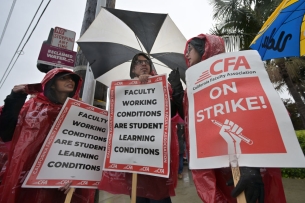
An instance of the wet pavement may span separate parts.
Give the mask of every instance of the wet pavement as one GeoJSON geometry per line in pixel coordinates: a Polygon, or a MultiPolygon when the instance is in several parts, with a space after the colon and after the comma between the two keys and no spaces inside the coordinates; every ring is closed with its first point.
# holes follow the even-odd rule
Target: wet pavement
{"type": "Polygon", "coordinates": [[[283,178],[282,181],[284,186],[284,190],[287,202],[288,203],[305,203],[305,179],[295,179],[283,178]]]}
{"type": "MultiPolygon", "coordinates": [[[[180,180],[178,180],[178,185],[176,189],[176,196],[171,197],[173,203],[203,203],[198,196],[196,191],[195,186],[192,180],[191,174],[187,168],[188,167],[184,167],[183,178],[180,180]]],[[[283,182],[287,203],[305,203],[305,179],[289,179],[283,178],[283,182]]],[[[130,197],[126,195],[113,195],[104,191],[100,191],[99,198],[99,203],[130,203],[130,197]]]]}

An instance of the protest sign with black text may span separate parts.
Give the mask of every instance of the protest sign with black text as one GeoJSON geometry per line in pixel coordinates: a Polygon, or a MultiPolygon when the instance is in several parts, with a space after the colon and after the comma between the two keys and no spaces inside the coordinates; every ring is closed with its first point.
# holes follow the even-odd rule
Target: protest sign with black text
{"type": "Polygon", "coordinates": [[[72,180],[71,186],[82,188],[97,188],[102,175],[102,170],[105,154],[108,129],[108,112],[76,100],[68,98],[62,108],[45,141],[27,177],[24,182],[22,187],[36,187],[57,188],[62,186],[72,180]]]}
{"type": "Polygon", "coordinates": [[[104,167],[104,170],[132,172],[164,177],[169,177],[169,168],[170,120],[170,109],[169,96],[166,75],[157,75],[149,78],[148,84],[140,84],[139,79],[116,81],[112,82],[110,92],[109,130],[109,134],[107,144],[107,149],[104,167]]]}
{"type": "Polygon", "coordinates": [[[305,167],[305,160],[286,109],[278,94],[274,89],[265,69],[264,65],[256,51],[243,51],[217,55],[206,60],[189,68],[186,73],[187,87],[187,92],[189,104],[189,114],[190,154],[190,168],[195,169],[216,168],[229,166],[230,155],[236,155],[239,166],[268,167],[305,167]]]}

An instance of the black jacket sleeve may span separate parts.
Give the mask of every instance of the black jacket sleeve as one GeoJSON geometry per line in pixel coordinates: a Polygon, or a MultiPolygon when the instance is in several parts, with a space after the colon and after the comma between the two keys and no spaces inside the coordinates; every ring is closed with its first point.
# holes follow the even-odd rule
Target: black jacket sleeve
{"type": "Polygon", "coordinates": [[[10,95],[8,95],[4,101],[5,103],[2,110],[0,117],[0,135],[1,139],[5,142],[7,142],[11,141],[13,136],[18,119],[18,116],[23,105],[24,105],[27,95],[28,94],[19,93],[15,93],[12,91],[10,95]]]}
{"type": "Polygon", "coordinates": [[[170,84],[173,91],[172,95],[171,106],[171,117],[173,117],[178,113],[182,119],[184,119],[183,102],[184,93],[182,84],[180,80],[180,75],[178,67],[177,69],[173,69],[169,75],[168,80],[168,81],[170,84]]]}
{"type": "Polygon", "coordinates": [[[175,90],[173,88],[173,93],[171,103],[171,117],[173,117],[178,113],[181,118],[184,119],[183,102],[184,92],[182,88],[181,89],[175,90]]]}

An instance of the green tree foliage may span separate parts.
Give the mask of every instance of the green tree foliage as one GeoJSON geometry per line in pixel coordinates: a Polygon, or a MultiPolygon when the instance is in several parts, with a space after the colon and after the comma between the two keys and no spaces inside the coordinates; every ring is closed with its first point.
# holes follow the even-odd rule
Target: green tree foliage
{"type": "Polygon", "coordinates": [[[268,73],[270,79],[272,83],[276,85],[276,89],[279,90],[284,87],[287,87],[290,94],[294,99],[303,124],[303,130],[305,127],[305,119],[304,88],[305,80],[304,75],[304,71],[305,61],[303,57],[297,58],[279,58],[272,60],[266,61],[266,69],[268,73]]]}
{"type": "Polygon", "coordinates": [[[300,130],[304,129],[303,126],[301,118],[295,103],[290,100],[292,99],[284,99],[283,102],[286,108],[289,113],[290,118],[292,123],[295,130],[300,130]]]}
{"type": "MultiPolygon", "coordinates": [[[[282,173],[282,177],[289,178],[298,178],[305,179],[305,168],[284,168],[280,170],[283,172],[282,173]]],[[[305,130],[299,130],[301,131],[296,131],[296,135],[300,144],[300,146],[305,156],[305,130]]]]}

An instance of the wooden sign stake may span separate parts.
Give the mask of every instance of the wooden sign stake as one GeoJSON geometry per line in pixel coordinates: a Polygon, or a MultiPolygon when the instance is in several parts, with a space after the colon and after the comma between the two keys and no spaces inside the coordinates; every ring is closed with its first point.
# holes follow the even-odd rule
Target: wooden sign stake
{"type": "Polygon", "coordinates": [[[66,198],[64,203],[70,203],[74,192],[75,190],[75,188],[71,188],[68,193],[67,192],[66,198]]]}
{"type": "Polygon", "coordinates": [[[137,173],[133,173],[132,176],[132,190],[131,199],[131,203],[136,203],[136,198],[137,184],[137,173]]]}
{"type": "MultiPolygon", "coordinates": [[[[233,176],[234,185],[235,187],[240,179],[240,172],[237,159],[236,155],[232,156],[230,156],[230,162],[232,174],[233,176]]],[[[247,203],[245,196],[245,193],[243,192],[239,194],[240,195],[236,197],[238,203],[247,203]]]]}

